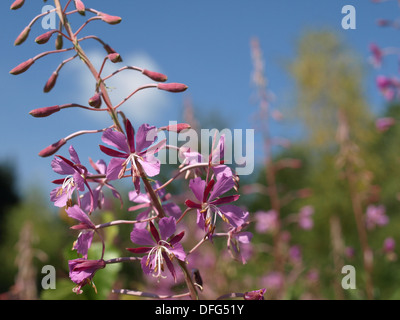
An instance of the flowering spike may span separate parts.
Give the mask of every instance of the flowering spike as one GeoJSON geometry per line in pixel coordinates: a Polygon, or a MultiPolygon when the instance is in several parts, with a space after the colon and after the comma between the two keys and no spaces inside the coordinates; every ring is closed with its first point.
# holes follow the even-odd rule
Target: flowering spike
{"type": "Polygon", "coordinates": [[[101,20],[109,24],[113,24],[112,25],[120,23],[122,19],[120,19],[122,18],[117,16],[113,16],[103,13],[99,13],[98,15],[100,16],[101,20]]]}
{"type": "Polygon", "coordinates": [[[85,7],[84,3],[80,0],[74,0],[75,4],[75,6],[78,11],[81,15],[85,15],[85,7]]]}
{"type": "Polygon", "coordinates": [[[27,38],[29,35],[30,31],[30,27],[28,26],[23,29],[23,30],[16,39],[14,43],[15,46],[22,44],[27,38]]]}
{"type": "Polygon", "coordinates": [[[46,117],[61,110],[59,105],[53,105],[55,106],[46,107],[35,109],[29,112],[33,117],[46,117]]]}
{"type": "Polygon", "coordinates": [[[101,93],[99,92],[97,92],[94,96],[90,98],[88,102],[90,106],[94,107],[95,108],[100,108],[100,107],[102,103],[101,97],[101,93]]]}
{"type": "Polygon", "coordinates": [[[57,31],[53,30],[51,31],[49,31],[39,36],[35,39],[35,42],[38,44],[43,44],[47,43],[53,34],[54,33],[57,31]]]}
{"type": "Polygon", "coordinates": [[[40,151],[38,155],[42,157],[47,157],[52,155],[60,149],[66,142],[67,141],[63,138],[49,146],[44,149],[40,151]]]}
{"type": "Polygon", "coordinates": [[[28,70],[34,62],[34,61],[31,57],[30,59],[20,64],[16,67],[10,71],[10,74],[17,75],[22,73],[28,70]]]}
{"type": "Polygon", "coordinates": [[[12,10],[16,10],[22,7],[25,1],[26,0],[15,0],[11,6],[10,9],[12,10]]]}
{"type": "Polygon", "coordinates": [[[167,91],[172,92],[181,92],[185,91],[188,87],[184,84],[178,83],[159,83],[157,87],[158,89],[167,91]]]}
{"type": "Polygon", "coordinates": [[[144,69],[143,68],[142,73],[151,79],[158,82],[163,82],[167,81],[168,77],[165,75],[161,73],[150,71],[146,69],[144,69]]]}
{"type": "Polygon", "coordinates": [[[111,62],[115,63],[120,62],[122,62],[122,58],[121,58],[120,54],[115,52],[116,53],[111,53],[107,56],[111,62]]]}
{"type": "Polygon", "coordinates": [[[43,90],[46,93],[52,90],[52,89],[56,83],[57,77],[58,77],[58,73],[54,71],[46,83],[43,90]]]}

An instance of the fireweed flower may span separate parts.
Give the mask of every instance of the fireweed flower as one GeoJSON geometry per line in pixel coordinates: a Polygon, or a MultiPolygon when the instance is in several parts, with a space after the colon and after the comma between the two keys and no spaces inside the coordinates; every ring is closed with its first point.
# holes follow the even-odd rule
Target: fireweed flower
{"type": "Polygon", "coordinates": [[[245,292],[244,296],[244,300],[264,300],[264,295],[266,291],[266,289],[264,288],[261,289],[247,292],[245,292]]]}
{"type": "MultiPolygon", "coordinates": [[[[182,165],[191,165],[199,163],[203,163],[208,162],[210,167],[213,171],[217,179],[220,175],[225,174],[233,176],[231,169],[226,165],[224,163],[225,138],[225,136],[221,135],[215,147],[211,151],[207,160],[204,156],[196,151],[194,151],[187,149],[180,150],[180,152],[183,157],[182,165]]],[[[201,169],[197,168],[193,172],[195,177],[196,177],[201,175],[201,169]]],[[[214,138],[213,146],[216,142],[214,138]]]]}
{"type": "Polygon", "coordinates": [[[157,138],[157,127],[144,124],[140,126],[136,135],[134,130],[129,120],[126,120],[126,137],[123,133],[109,129],[105,130],[102,136],[102,141],[107,144],[117,148],[119,151],[100,145],[100,149],[106,154],[112,157],[107,169],[107,180],[114,180],[122,178],[129,164],[131,165],[131,176],[137,193],[140,193],[140,172],[138,168],[138,162],[142,167],[146,174],[151,177],[159,174],[160,170],[160,161],[153,156],[165,145],[165,139],[152,146],[157,138]]]}
{"type": "Polygon", "coordinates": [[[385,207],[382,205],[377,206],[371,205],[370,204],[367,208],[366,215],[366,225],[367,229],[371,230],[375,228],[377,226],[382,226],[386,225],[389,221],[388,217],[385,213],[385,207]]]}
{"type": "MultiPolygon", "coordinates": [[[[139,213],[136,220],[142,220],[148,218],[152,216],[157,216],[157,213],[155,212],[149,195],[145,193],[139,193],[139,194],[135,191],[129,191],[129,200],[138,204],[129,208],[128,211],[134,211],[139,209],[146,208],[143,212],[139,213]]],[[[165,189],[161,189],[156,192],[159,198],[163,209],[166,214],[173,217],[177,219],[181,216],[182,212],[179,206],[172,202],[168,202],[171,195],[166,193],[165,189]]],[[[134,227],[144,228],[148,224],[144,223],[137,223],[134,227]]],[[[158,189],[161,185],[157,180],[152,188],[158,189]]]]}
{"type": "Polygon", "coordinates": [[[386,131],[396,123],[396,121],[394,118],[388,117],[384,117],[376,120],[375,124],[378,131],[383,132],[385,132],[386,131]]]}
{"type": "Polygon", "coordinates": [[[386,253],[390,253],[394,251],[395,249],[395,244],[396,246],[395,240],[391,237],[389,237],[384,240],[383,249],[383,251],[386,253]]]}
{"type": "Polygon", "coordinates": [[[94,289],[97,291],[95,286],[92,280],[97,270],[105,268],[106,264],[103,259],[97,260],[90,260],[80,258],[72,260],[69,260],[68,265],[69,263],[69,276],[72,281],[78,285],[72,290],[76,293],[80,295],[83,291],[81,290],[83,286],[91,283],[94,289]]]}
{"type": "Polygon", "coordinates": [[[311,216],[314,214],[314,208],[311,206],[305,206],[301,208],[299,213],[298,214],[298,224],[301,229],[308,230],[312,229],[314,224],[311,216]]]}
{"type": "Polygon", "coordinates": [[[197,223],[199,227],[204,229],[207,235],[211,236],[215,229],[217,216],[221,217],[223,221],[234,227],[238,227],[245,222],[246,215],[243,210],[236,206],[227,204],[228,203],[235,201],[239,198],[239,195],[220,197],[234,187],[235,183],[231,176],[224,174],[216,181],[212,178],[206,187],[206,182],[199,177],[190,180],[189,186],[196,198],[198,203],[188,199],[184,203],[190,208],[197,209],[197,223]]]}
{"type": "MultiPolygon", "coordinates": [[[[227,247],[232,257],[237,260],[242,262],[243,264],[247,263],[245,258],[241,253],[240,248],[240,244],[249,244],[253,236],[254,235],[250,232],[246,232],[242,231],[244,228],[248,226],[249,222],[245,222],[240,226],[231,228],[228,232],[228,234],[227,247]]],[[[247,211],[244,218],[246,221],[249,215],[247,211]]]]}
{"type": "MultiPolygon", "coordinates": [[[[72,195],[75,190],[80,191],[85,191],[85,184],[91,195],[91,208],[90,212],[94,211],[93,204],[93,197],[91,189],[86,179],[88,174],[87,168],[81,164],[80,160],[74,148],[70,145],[69,150],[71,161],[59,155],[55,156],[51,163],[52,168],[56,173],[67,176],[63,179],[54,180],[53,183],[62,185],[52,190],[50,194],[51,200],[57,207],[72,206],[72,195]]],[[[77,198],[79,204],[79,195],[77,198]]]]}
{"type": "Polygon", "coordinates": [[[84,258],[87,258],[88,249],[90,248],[93,238],[96,227],[85,212],[80,209],[76,204],[74,206],[66,209],[68,216],[74,219],[79,221],[80,223],[71,227],[71,229],[80,230],[80,234],[79,234],[77,239],[74,243],[73,248],[77,250],[77,253],[82,254],[84,258]]]}
{"type": "Polygon", "coordinates": [[[264,233],[271,232],[276,229],[278,221],[278,216],[275,210],[270,210],[266,212],[264,211],[257,211],[254,216],[255,216],[256,223],[255,228],[258,233],[264,233]]]}
{"type": "Polygon", "coordinates": [[[186,261],[186,254],[180,242],[184,235],[184,231],[183,231],[177,235],[173,235],[176,231],[176,221],[174,217],[165,217],[160,219],[158,224],[159,228],[158,231],[152,221],[149,222],[150,228],[150,232],[146,229],[134,228],[130,236],[133,243],[145,246],[147,247],[127,248],[127,250],[133,253],[143,253],[148,254],[141,259],[141,265],[145,274],[151,274],[159,279],[160,277],[164,278],[167,276],[163,276],[164,269],[164,263],[166,264],[168,269],[176,282],[176,273],[172,261],[175,258],[182,261],[186,261]]]}

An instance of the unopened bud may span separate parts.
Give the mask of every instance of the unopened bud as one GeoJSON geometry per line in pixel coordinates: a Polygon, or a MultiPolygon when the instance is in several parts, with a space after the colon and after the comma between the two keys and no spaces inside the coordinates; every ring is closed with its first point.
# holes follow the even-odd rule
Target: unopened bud
{"type": "Polygon", "coordinates": [[[122,62],[122,59],[119,53],[110,53],[108,56],[109,60],[114,63],[122,62]]]}
{"type": "Polygon", "coordinates": [[[55,46],[56,50],[61,50],[63,47],[63,36],[60,34],[58,34],[55,42],[55,46]]]}
{"type": "Polygon", "coordinates": [[[38,155],[42,157],[47,157],[52,155],[60,149],[66,142],[67,141],[63,138],[49,146],[44,149],[40,151],[38,155]]]}
{"type": "Polygon", "coordinates": [[[34,61],[31,57],[30,59],[20,64],[16,67],[10,71],[10,74],[17,75],[22,73],[28,70],[34,62],[34,61]]]}
{"type": "Polygon", "coordinates": [[[109,24],[113,24],[111,25],[117,24],[121,22],[122,18],[117,16],[113,16],[103,13],[99,13],[101,20],[109,24]]]}
{"type": "Polygon", "coordinates": [[[59,105],[55,105],[55,106],[46,107],[35,109],[29,112],[33,117],[46,117],[61,110],[59,105]]]}
{"type": "Polygon", "coordinates": [[[75,6],[78,11],[81,15],[85,15],[85,6],[81,0],[74,0],[75,4],[75,6]]]}
{"type": "Polygon", "coordinates": [[[16,10],[22,7],[25,1],[26,0],[18,0],[14,1],[10,8],[12,10],[16,10]]]}
{"type": "Polygon", "coordinates": [[[161,130],[170,131],[179,133],[184,130],[190,129],[192,127],[188,124],[184,123],[178,123],[180,124],[175,124],[162,127],[158,128],[161,130]]]}
{"type": "Polygon", "coordinates": [[[90,106],[94,107],[95,108],[100,108],[100,107],[102,103],[101,97],[101,93],[97,92],[94,96],[90,98],[88,102],[90,106]]]}
{"type": "Polygon", "coordinates": [[[35,39],[35,42],[38,44],[43,44],[47,43],[53,34],[53,33],[57,31],[53,30],[51,31],[49,31],[39,36],[35,39]]]}
{"type": "Polygon", "coordinates": [[[167,76],[161,73],[150,71],[146,69],[143,69],[142,73],[151,79],[158,82],[164,82],[168,79],[167,76]]]}
{"type": "Polygon", "coordinates": [[[52,90],[53,87],[55,86],[57,78],[58,78],[58,73],[54,71],[46,83],[43,90],[46,93],[52,90]]]}
{"type": "Polygon", "coordinates": [[[16,39],[14,43],[15,46],[22,44],[27,38],[29,36],[30,28],[29,26],[28,26],[23,29],[23,30],[16,39]]]}
{"type": "Polygon", "coordinates": [[[181,92],[185,91],[188,87],[184,84],[178,83],[159,83],[157,87],[158,89],[167,91],[172,92],[181,92]]]}

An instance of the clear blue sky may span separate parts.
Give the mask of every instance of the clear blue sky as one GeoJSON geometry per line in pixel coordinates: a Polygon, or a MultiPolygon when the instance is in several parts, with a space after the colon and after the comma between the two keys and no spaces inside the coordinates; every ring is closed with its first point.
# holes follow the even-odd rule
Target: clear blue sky
{"type": "MultiPolygon", "coordinates": [[[[192,0],[117,1],[85,0],[85,5],[113,15],[121,16],[123,21],[114,27],[98,21],[91,23],[81,35],[96,34],[120,53],[127,63],[134,62],[143,63],[142,67],[157,67],[159,71],[167,74],[170,82],[183,82],[190,87],[185,93],[177,95],[154,91],[151,98],[134,101],[126,107],[139,108],[142,102],[147,112],[141,112],[139,119],[157,125],[167,125],[169,120],[181,120],[182,106],[185,97],[190,97],[198,112],[205,116],[217,111],[228,126],[232,128],[249,128],[251,116],[256,107],[249,102],[252,91],[250,80],[252,69],[249,42],[254,35],[259,38],[264,54],[267,74],[271,89],[277,97],[274,107],[287,106],[293,92],[293,84],[285,69],[285,62],[293,59],[296,42],[305,31],[325,28],[335,31],[367,61],[369,43],[374,42],[381,46],[394,46],[399,35],[395,30],[377,28],[375,21],[379,18],[396,18],[399,10],[396,0],[377,5],[368,0],[301,0],[282,0],[278,1],[262,0],[192,0]],[[356,8],[356,30],[345,30],[341,29],[342,7],[349,4],[356,8]],[[155,106],[149,107],[149,101],[155,106]]],[[[33,27],[30,37],[22,46],[13,47],[14,40],[29,21],[42,10],[43,1],[28,0],[20,10],[14,11],[8,10],[12,0],[0,2],[0,39],[2,46],[0,53],[0,90],[2,99],[0,123],[1,147],[0,159],[12,162],[17,170],[18,184],[22,190],[37,183],[48,193],[53,186],[47,181],[58,178],[50,168],[50,158],[42,159],[36,155],[44,147],[77,130],[101,128],[110,123],[93,116],[89,111],[67,110],[44,119],[34,119],[27,113],[33,108],[73,102],[85,104],[90,95],[86,78],[87,72],[78,60],[65,66],[53,91],[47,94],[42,91],[44,84],[61,59],[68,58],[67,54],[41,59],[22,75],[13,76],[8,73],[13,67],[44,50],[53,49],[54,38],[44,47],[34,43],[35,37],[45,32],[39,23],[33,27]]],[[[95,161],[101,155],[97,146],[100,142],[100,135],[89,135],[72,141],[85,165],[90,154],[95,161]]],[[[366,81],[366,90],[374,110],[379,111],[384,105],[374,86],[375,71],[371,68],[366,81]]],[[[99,46],[93,40],[83,47],[97,59],[94,49],[99,46]]],[[[130,73],[125,75],[123,87],[130,83],[129,76],[134,81],[139,74],[130,73]]],[[[289,128],[277,128],[276,135],[285,135],[289,128]]],[[[67,148],[63,147],[61,154],[67,155],[67,148]]],[[[78,18],[75,28],[84,20],[78,18]]]]}

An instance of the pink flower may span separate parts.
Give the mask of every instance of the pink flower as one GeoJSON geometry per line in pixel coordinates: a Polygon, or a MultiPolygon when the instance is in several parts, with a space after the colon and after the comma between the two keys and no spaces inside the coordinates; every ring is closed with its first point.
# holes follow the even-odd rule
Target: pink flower
{"type": "Polygon", "coordinates": [[[373,229],[377,226],[382,226],[386,225],[389,221],[388,217],[385,213],[385,207],[382,205],[377,206],[371,205],[370,204],[367,208],[366,215],[366,226],[369,230],[373,229]]]}
{"type": "Polygon", "coordinates": [[[394,251],[396,243],[394,239],[391,237],[389,237],[384,240],[384,242],[383,249],[385,253],[390,253],[394,251]]]}
{"type": "Polygon", "coordinates": [[[265,295],[266,289],[264,288],[261,289],[247,292],[245,292],[244,296],[244,300],[265,300],[264,297],[264,293],[265,295]]]}
{"type": "Polygon", "coordinates": [[[264,211],[258,211],[255,213],[255,217],[256,223],[255,228],[258,233],[265,233],[273,231],[277,226],[277,215],[276,211],[272,210],[266,212],[264,211]]]}
{"type": "Polygon", "coordinates": [[[140,172],[137,165],[140,164],[146,174],[151,177],[158,175],[160,171],[160,161],[154,156],[159,150],[165,146],[165,139],[155,145],[151,146],[157,138],[157,127],[146,124],[140,126],[136,135],[134,130],[129,120],[126,120],[125,126],[126,130],[126,135],[120,132],[109,129],[105,130],[102,136],[102,141],[118,149],[119,151],[100,145],[100,149],[106,154],[112,157],[107,169],[107,180],[114,180],[119,179],[124,175],[128,165],[131,164],[131,175],[137,193],[140,193],[140,172]]]}
{"type": "Polygon", "coordinates": [[[152,221],[149,222],[150,228],[150,232],[146,229],[134,228],[131,234],[131,241],[135,243],[146,247],[131,248],[127,248],[128,251],[135,253],[147,253],[147,257],[143,257],[141,260],[141,265],[145,274],[152,274],[153,276],[158,278],[163,277],[164,267],[164,263],[166,264],[168,269],[176,281],[176,273],[172,261],[175,258],[182,261],[186,261],[186,254],[180,242],[184,235],[184,231],[177,235],[173,235],[176,231],[176,222],[174,217],[164,217],[158,222],[159,229],[158,231],[152,221]]]}
{"type": "Polygon", "coordinates": [[[96,272],[100,269],[105,268],[106,264],[104,260],[100,259],[101,260],[90,260],[78,258],[80,259],[69,260],[68,265],[69,263],[69,276],[72,281],[78,285],[72,290],[76,293],[80,295],[83,291],[80,289],[87,284],[92,283],[92,286],[96,289],[94,284],[92,280],[96,272]]]}
{"type": "Polygon", "coordinates": [[[314,208],[311,206],[305,206],[301,208],[299,213],[298,214],[298,223],[300,227],[301,228],[305,230],[309,230],[313,228],[313,220],[311,216],[314,214],[314,208]]]}
{"type": "Polygon", "coordinates": [[[396,121],[394,118],[388,117],[384,117],[376,120],[376,122],[375,122],[377,130],[381,132],[385,132],[386,131],[396,123],[396,121]]]}

